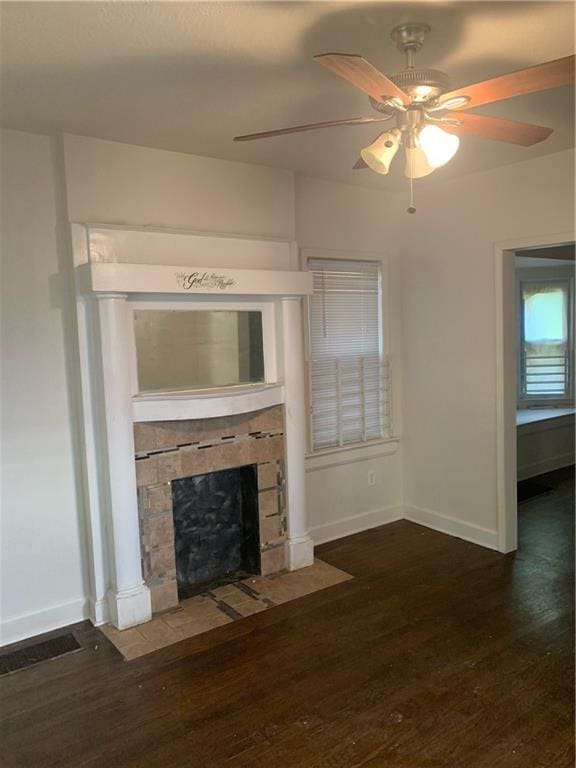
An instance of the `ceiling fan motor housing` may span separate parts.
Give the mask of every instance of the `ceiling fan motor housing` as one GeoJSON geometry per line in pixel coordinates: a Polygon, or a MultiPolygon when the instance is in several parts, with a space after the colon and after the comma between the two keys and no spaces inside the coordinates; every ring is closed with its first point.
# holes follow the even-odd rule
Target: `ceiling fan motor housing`
{"type": "Polygon", "coordinates": [[[407,54],[406,67],[403,71],[389,76],[390,80],[408,94],[413,102],[424,102],[437,97],[450,89],[451,83],[449,77],[443,72],[433,69],[416,67],[414,63],[414,54],[418,52],[424,43],[424,39],[431,30],[430,25],[420,22],[410,22],[395,27],[391,33],[391,38],[396,42],[398,49],[407,54]]]}
{"type": "Polygon", "coordinates": [[[445,73],[438,70],[427,68],[409,68],[395,74],[389,75],[389,79],[409,95],[414,102],[423,102],[437,97],[450,89],[451,83],[450,78],[445,73]]]}

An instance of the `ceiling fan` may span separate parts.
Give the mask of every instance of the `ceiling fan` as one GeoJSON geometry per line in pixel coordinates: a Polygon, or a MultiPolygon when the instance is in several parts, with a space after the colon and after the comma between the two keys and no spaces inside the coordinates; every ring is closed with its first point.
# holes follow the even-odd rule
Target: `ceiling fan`
{"type": "Polygon", "coordinates": [[[395,119],[395,126],[382,133],[368,146],[361,150],[355,169],[369,168],[381,174],[387,174],[393,159],[401,145],[405,148],[405,175],[410,179],[411,191],[410,214],[415,212],[412,196],[412,180],[426,176],[449,161],[457,151],[459,144],[458,135],[471,135],[528,147],[544,140],[554,131],[550,128],[467,112],[465,110],[520,95],[547,90],[574,82],[575,56],[569,56],[452,90],[449,77],[439,70],[415,67],[414,56],[421,48],[431,26],[423,23],[408,23],[393,28],[391,36],[406,57],[405,69],[387,77],[359,55],[331,53],[316,55],[315,60],[368,95],[371,105],[380,115],[322,122],[238,136],[234,141],[246,141],[335,126],[376,124],[395,119]]]}

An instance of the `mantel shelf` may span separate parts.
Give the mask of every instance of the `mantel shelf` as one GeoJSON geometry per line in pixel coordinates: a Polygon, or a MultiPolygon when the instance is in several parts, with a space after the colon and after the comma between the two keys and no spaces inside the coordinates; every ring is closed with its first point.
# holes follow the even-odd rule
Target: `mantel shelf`
{"type": "Polygon", "coordinates": [[[133,421],[138,422],[195,419],[219,417],[250,412],[284,403],[284,385],[280,383],[271,383],[209,389],[172,392],[159,392],[135,395],[132,400],[133,421]]]}
{"type": "Polygon", "coordinates": [[[300,297],[312,294],[313,290],[312,273],[307,271],[289,270],[233,269],[216,267],[155,265],[128,263],[95,263],[82,264],[76,267],[78,291],[82,294],[107,294],[112,293],[135,294],[155,294],[222,297],[229,296],[247,296],[300,297]]]}

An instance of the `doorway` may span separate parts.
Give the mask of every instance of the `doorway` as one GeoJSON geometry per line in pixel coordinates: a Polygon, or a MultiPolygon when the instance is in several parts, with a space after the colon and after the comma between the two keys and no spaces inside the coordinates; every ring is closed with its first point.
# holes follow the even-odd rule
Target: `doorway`
{"type": "Polygon", "coordinates": [[[495,251],[496,300],[496,342],[497,364],[496,368],[497,426],[497,463],[498,549],[502,552],[512,552],[518,547],[517,463],[517,411],[522,373],[519,362],[518,331],[519,306],[516,267],[516,258],[519,253],[526,257],[530,252],[541,251],[541,258],[563,257],[567,263],[574,265],[574,233],[569,233],[496,244],[495,251]]]}

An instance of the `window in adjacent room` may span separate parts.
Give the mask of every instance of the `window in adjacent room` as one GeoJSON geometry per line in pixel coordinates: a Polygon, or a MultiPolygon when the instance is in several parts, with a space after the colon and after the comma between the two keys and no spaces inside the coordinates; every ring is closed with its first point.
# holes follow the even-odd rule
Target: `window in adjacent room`
{"type": "Polygon", "coordinates": [[[381,262],[314,258],[308,260],[308,267],[314,274],[314,292],[309,301],[310,362],[309,371],[311,418],[311,446],[314,451],[363,443],[384,438],[391,433],[390,377],[389,364],[383,353],[382,290],[381,262]]]}
{"type": "Polygon", "coordinates": [[[519,397],[522,404],[543,404],[552,405],[572,401],[574,397],[574,386],[572,365],[574,348],[572,328],[573,284],[572,279],[521,279],[519,285],[519,315],[520,338],[519,361],[519,397]]]}

